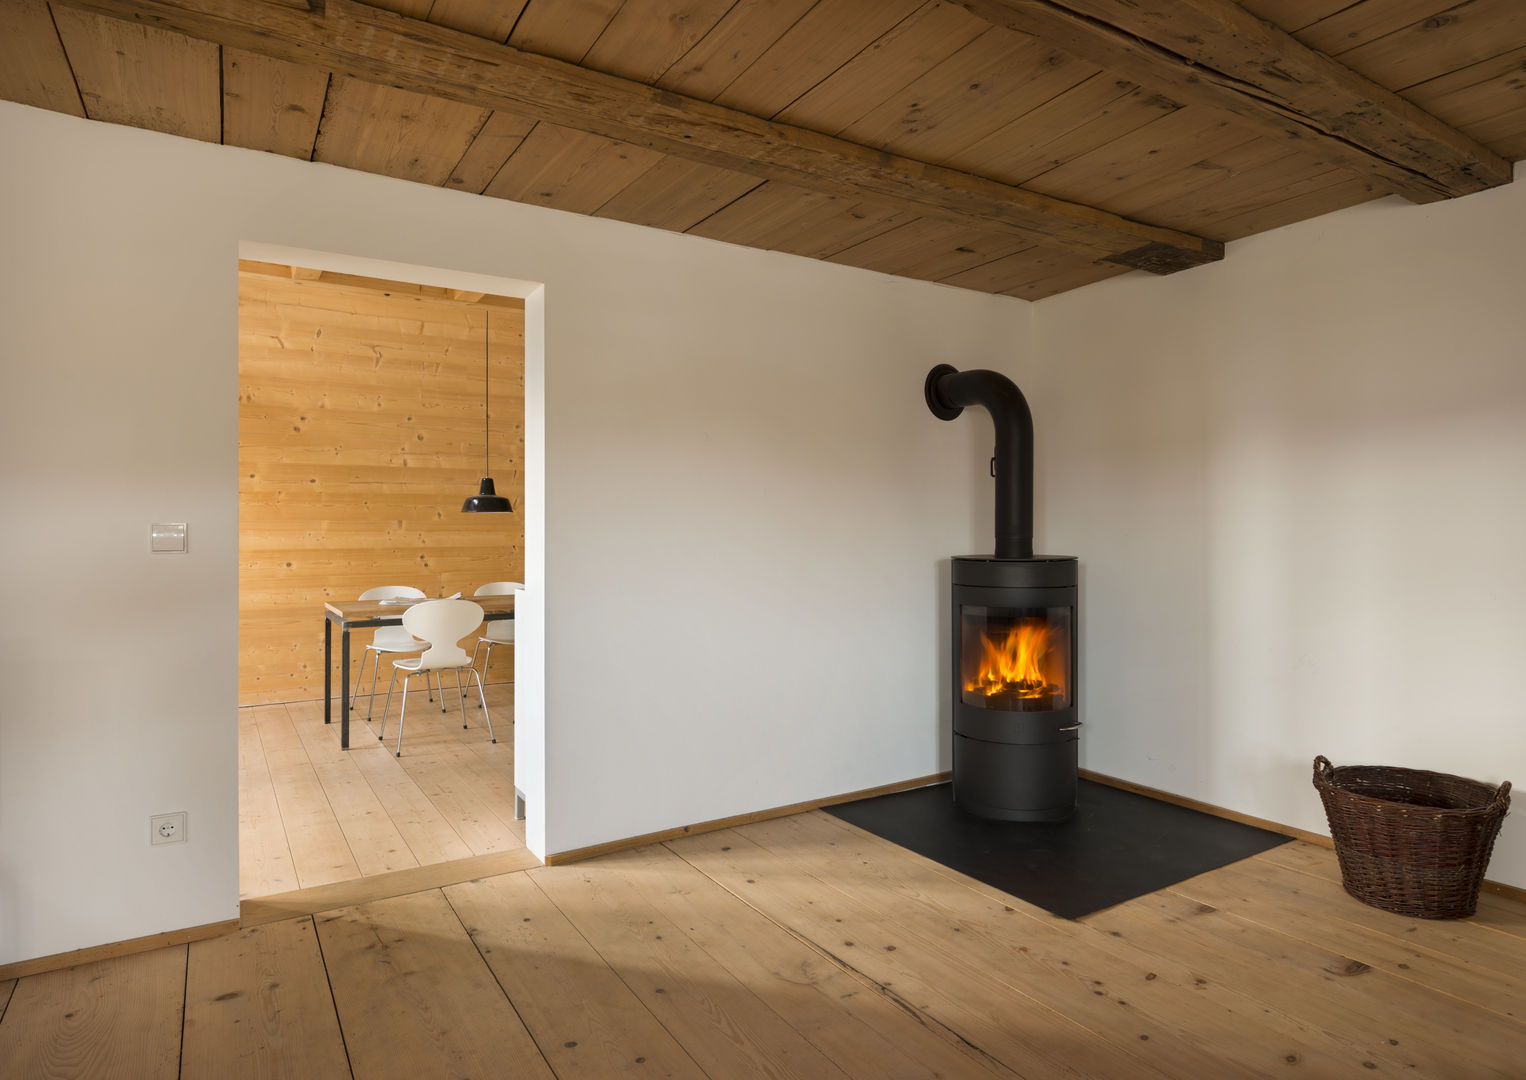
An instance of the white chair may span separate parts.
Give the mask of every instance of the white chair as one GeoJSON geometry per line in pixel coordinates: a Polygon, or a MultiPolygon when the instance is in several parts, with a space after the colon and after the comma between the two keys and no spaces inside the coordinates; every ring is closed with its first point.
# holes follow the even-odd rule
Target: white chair
{"type": "MultiPolygon", "coordinates": [[[[371,719],[380,654],[386,653],[417,653],[423,650],[427,643],[417,640],[402,626],[383,626],[375,630],[372,642],[365,647],[352,694],[351,708],[354,708],[363,674],[366,659],[369,655],[373,660],[373,681],[368,700],[367,722],[371,719]]],[[[405,586],[380,586],[365,590],[358,599],[362,601],[372,601],[402,599],[423,599],[427,596],[421,589],[405,586]]]]}
{"type": "MultiPolygon", "coordinates": [[[[515,640],[515,619],[494,620],[486,623],[483,635],[479,637],[472,656],[474,671],[478,654],[484,645],[487,646],[481,669],[483,678],[486,674],[494,645],[513,645],[515,640]]],[[[475,590],[475,596],[496,596],[513,595],[524,590],[524,583],[509,581],[487,583],[475,590]]]]}
{"type": "MultiPolygon", "coordinates": [[[[396,756],[400,757],[409,681],[414,675],[424,674],[427,682],[429,673],[454,670],[461,693],[463,728],[467,727],[462,671],[470,671],[477,679],[480,699],[491,741],[496,743],[485,699],[482,681],[471,664],[471,659],[458,642],[482,624],[483,608],[471,600],[452,598],[422,602],[411,607],[403,614],[403,626],[411,634],[423,640],[429,646],[417,657],[393,661],[393,675],[388,694],[388,709],[393,686],[400,671],[404,676],[403,695],[399,723],[396,756]]],[[[384,740],[387,709],[384,709],[379,740],[384,740]]]]}

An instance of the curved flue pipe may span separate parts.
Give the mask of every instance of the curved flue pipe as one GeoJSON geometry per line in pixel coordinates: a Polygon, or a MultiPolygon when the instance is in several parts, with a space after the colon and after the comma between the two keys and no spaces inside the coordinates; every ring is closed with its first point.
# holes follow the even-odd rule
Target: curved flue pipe
{"type": "Polygon", "coordinates": [[[1001,559],[1020,559],[1033,557],[1033,428],[1030,410],[1021,390],[1007,377],[994,371],[978,369],[962,372],[946,363],[932,368],[925,382],[925,396],[930,410],[942,420],[954,420],[966,406],[982,405],[990,415],[995,429],[995,557],[1001,559]]]}

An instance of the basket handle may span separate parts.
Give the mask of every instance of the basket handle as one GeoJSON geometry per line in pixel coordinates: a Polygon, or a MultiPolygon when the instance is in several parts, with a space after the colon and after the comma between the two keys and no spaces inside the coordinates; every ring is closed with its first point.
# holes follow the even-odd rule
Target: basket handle
{"type": "Polygon", "coordinates": [[[1321,781],[1329,782],[1333,778],[1334,767],[1327,757],[1320,755],[1315,758],[1313,764],[1314,778],[1316,782],[1321,781]]]}
{"type": "Polygon", "coordinates": [[[1509,794],[1511,790],[1511,781],[1505,781],[1500,786],[1496,793],[1493,803],[1505,809],[1508,809],[1509,803],[1509,794]]]}

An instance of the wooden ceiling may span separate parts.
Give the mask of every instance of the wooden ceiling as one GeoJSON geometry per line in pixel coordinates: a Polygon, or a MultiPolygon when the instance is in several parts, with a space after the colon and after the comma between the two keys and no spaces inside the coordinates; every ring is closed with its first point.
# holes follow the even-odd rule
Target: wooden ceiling
{"type": "Polygon", "coordinates": [[[1526,156],[1526,0],[709,0],[52,0],[0,0],[0,97],[59,111],[477,193],[1033,300],[1132,270],[1167,274],[1222,259],[1224,242],[1390,194],[1425,203],[1509,183],[1512,162],[1526,156]]]}

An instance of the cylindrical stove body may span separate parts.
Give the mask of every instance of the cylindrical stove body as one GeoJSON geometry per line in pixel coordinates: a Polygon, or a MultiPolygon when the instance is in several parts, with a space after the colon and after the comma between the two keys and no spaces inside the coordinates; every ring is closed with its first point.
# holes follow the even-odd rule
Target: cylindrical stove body
{"type": "Polygon", "coordinates": [[[1072,816],[1076,805],[1078,750],[1078,563],[1074,556],[1035,556],[1015,559],[968,555],[952,558],[953,707],[953,791],[957,805],[980,817],[1012,821],[1060,821],[1072,816]]]}

